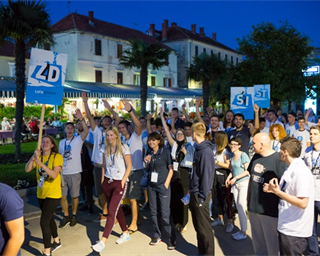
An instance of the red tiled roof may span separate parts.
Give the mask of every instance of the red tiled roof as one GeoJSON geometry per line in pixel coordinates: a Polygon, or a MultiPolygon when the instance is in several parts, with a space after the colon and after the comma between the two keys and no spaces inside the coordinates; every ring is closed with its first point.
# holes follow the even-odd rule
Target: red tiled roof
{"type": "MultiPolygon", "coordinates": [[[[236,52],[236,51],[225,45],[216,41],[209,37],[205,36],[203,36],[197,33],[193,33],[193,32],[184,28],[174,25],[173,26],[167,28],[167,37],[166,41],[173,41],[186,39],[190,39],[201,42],[230,51],[237,53],[236,52]]],[[[161,41],[162,39],[162,35],[161,35],[156,38],[161,41]]]]}
{"type": "MultiPolygon", "coordinates": [[[[95,33],[95,34],[99,34],[111,37],[125,40],[134,39],[140,39],[146,42],[151,44],[155,43],[159,43],[155,38],[151,37],[140,31],[115,24],[104,21],[94,18],[94,26],[89,25],[89,18],[90,17],[74,13],[71,13],[56,23],[52,27],[53,33],[57,33],[66,31],[71,30],[76,30],[95,33]]],[[[162,44],[166,48],[170,48],[163,44],[162,44]]]]}
{"type": "MultiPolygon", "coordinates": [[[[10,41],[3,41],[5,42],[1,45],[0,46],[0,56],[13,57],[15,57],[14,50],[14,44],[10,41]]],[[[30,59],[30,53],[28,50],[26,53],[26,58],[29,59],[30,59]]]]}

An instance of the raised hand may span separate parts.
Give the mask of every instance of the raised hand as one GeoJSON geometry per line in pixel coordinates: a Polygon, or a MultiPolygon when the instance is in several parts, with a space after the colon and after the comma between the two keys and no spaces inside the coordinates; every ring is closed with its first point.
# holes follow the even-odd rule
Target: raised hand
{"type": "Polygon", "coordinates": [[[86,92],[83,91],[82,94],[82,99],[84,103],[87,103],[88,98],[87,97],[86,92]]]}
{"type": "Polygon", "coordinates": [[[196,105],[198,106],[202,105],[201,104],[202,99],[196,99],[196,105]]]}
{"type": "Polygon", "coordinates": [[[104,105],[104,107],[108,109],[109,111],[111,108],[111,107],[109,103],[108,104],[107,100],[103,99],[102,101],[104,105]]]}
{"type": "Polygon", "coordinates": [[[74,116],[78,119],[81,119],[79,120],[83,119],[82,113],[81,112],[79,108],[78,107],[75,111],[75,112],[74,116]]]}
{"type": "Polygon", "coordinates": [[[124,100],[126,99],[122,100],[122,102],[124,106],[124,108],[122,108],[128,112],[133,109],[132,108],[132,107],[128,100],[124,100]]]}
{"type": "Polygon", "coordinates": [[[186,109],[186,105],[185,102],[182,106],[182,110],[185,110],[186,109]]]}
{"type": "Polygon", "coordinates": [[[152,115],[151,114],[147,114],[147,120],[151,121],[150,120],[152,119],[152,115]]]}
{"type": "Polygon", "coordinates": [[[259,110],[259,106],[256,104],[253,105],[254,111],[254,112],[258,112],[259,110]]]}
{"type": "Polygon", "coordinates": [[[160,116],[163,116],[163,109],[164,108],[160,107],[160,116]]]}

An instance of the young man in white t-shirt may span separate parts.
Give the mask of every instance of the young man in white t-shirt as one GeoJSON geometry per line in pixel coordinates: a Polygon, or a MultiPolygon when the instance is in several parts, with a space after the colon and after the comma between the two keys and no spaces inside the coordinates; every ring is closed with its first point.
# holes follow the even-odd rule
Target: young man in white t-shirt
{"type": "Polygon", "coordinates": [[[119,130],[122,135],[125,138],[122,142],[128,145],[130,149],[132,162],[132,170],[129,177],[129,186],[127,192],[126,198],[130,199],[132,214],[132,219],[131,223],[128,228],[128,232],[132,233],[136,232],[138,228],[137,224],[138,218],[139,205],[138,200],[140,200],[141,194],[141,188],[140,181],[144,174],[143,157],[142,153],[143,149],[143,145],[141,135],[141,125],[139,120],[134,112],[132,107],[128,100],[123,100],[124,108],[130,115],[135,126],[135,129],[133,133],[130,133],[130,122],[124,120],[120,121],[119,126],[119,130]]]}
{"type": "Polygon", "coordinates": [[[59,146],[59,152],[63,157],[64,161],[62,171],[62,193],[61,204],[64,215],[64,217],[60,223],[59,227],[62,228],[70,222],[70,226],[74,227],[77,223],[76,214],[79,201],[78,197],[79,197],[81,178],[82,167],[81,162],[81,151],[83,143],[85,140],[89,131],[84,119],[79,109],[77,109],[75,115],[78,120],[85,124],[83,126],[83,131],[80,136],[74,136],[75,127],[72,122],[67,122],[65,129],[66,134],[66,138],[60,141],[59,146]],[[69,217],[68,204],[67,197],[69,189],[72,200],[72,218],[69,217]]]}
{"type": "Polygon", "coordinates": [[[279,185],[277,178],[273,178],[269,182],[264,184],[263,188],[264,192],[273,193],[280,197],[279,204],[278,233],[279,246],[280,250],[280,255],[302,255],[307,247],[308,239],[312,234],[314,214],[314,184],[311,172],[300,157],[302,147],[300,142],[295,138],[287,137],[281,140],[280,154],[280,161],[285,162],[288,167],[282,176],[279,185]]]}
{"type": "Polygon", "coordinates": [[[293,135],[299,128],[298,124],[296,122],[296,113],[292,111],[291,110],[288,114],[287,119],[288,117],[288,122],[285,126],[285,129],[287,136],[292,137],[293,137],[293,135]]]}
{"type": "Polygon", "coordinates": [[[268,112],[267,113],[265,119],[266,117],[266,126],[268,129],[271,125],[275,124],[279,124],[283,127],[284,127],[283,123],[278,120],[278,117],[275,111],[271,109],[270,109],[266,111],[268,112]]]}
{"type": "Polygon", "coordinates": [[[302,116],[298,118],[298,123],[299,129],[297,130],[293,133],[293,137],[298,139],[300,141],[302,145],[301,158],[304,158],[306,148],[311,146],[309,145],[311,145],[309,133],[305,128],[305,120],[302,116]]]}

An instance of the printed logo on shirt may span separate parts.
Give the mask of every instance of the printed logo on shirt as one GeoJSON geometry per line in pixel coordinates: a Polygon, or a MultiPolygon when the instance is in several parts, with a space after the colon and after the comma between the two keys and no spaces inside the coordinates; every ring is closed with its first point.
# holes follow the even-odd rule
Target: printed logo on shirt
{"type": "Polygon", "coordinates": [[[297,138],[299,141],[303,141],[303,137],[301,136],[297,136],[297,138]]]}
{"type": "Polygon", "coordinates": [[[290,130],[286,130],[287,135],[289,136],[290,134],[290,130]]]}
{"type": "Polygon", "coordinates": [[[254,175],[250,176],[252,177],[252,181],[263,184],[264,182],[264,178],[257,175],[252,174],[254,175]]]}
{"type": "Polygon", "coordinates": [[[266,168],[262,165],[259,163],[257,163],[254,167],[254,171],[257,173],[263,173],[266,168]]]}

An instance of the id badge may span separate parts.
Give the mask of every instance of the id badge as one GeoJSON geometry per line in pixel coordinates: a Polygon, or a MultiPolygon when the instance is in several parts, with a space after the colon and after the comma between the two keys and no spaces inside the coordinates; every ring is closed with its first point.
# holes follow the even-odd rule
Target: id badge
{"type": "Polygon", "coordinates": [[[158,182],[158,173],[156,172],[152,172],[151,175],[151,182],[156,183],[158,182]]]}
{"type": "Polygon", "coordinates": [[[45,180],[44,177],[41,176],[38,183],[38,187],[42,189],[43,188],[44,180],[45,180]]]}
{"type": "Polygon", "coordinates": [[[177,162],[173,162],[173,169],[174,171],[178,171],[179,163],[177,162]]]}
{"type": "Polygon", "coordinates": [[[117,174],[119,171],[115,166],[112,166],[107,168],[110,175],[114,178],[117,174]]]}
{"type": "Polygon", "coordinates": [[[185,165],[189,165],[192,166],[193,164],[193,162],[189,161],[184,162],[187,164],[185,165]]]}

